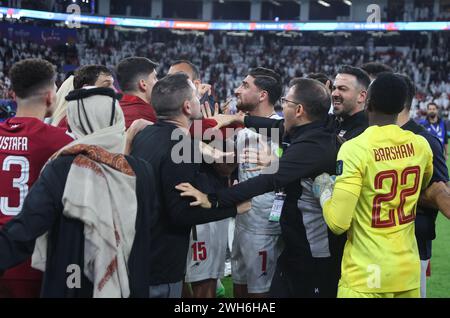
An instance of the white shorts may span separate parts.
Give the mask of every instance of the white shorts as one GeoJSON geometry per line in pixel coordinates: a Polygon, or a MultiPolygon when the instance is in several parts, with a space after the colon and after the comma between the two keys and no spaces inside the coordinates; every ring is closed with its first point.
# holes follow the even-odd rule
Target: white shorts
{"type": "Polygon", "coordinates": [[[229,219],[218,221],[205,224],[197,225],[196,224],[197,238],[196,242],[193,238],[193,234],[191,229],[191,234],[188,253],[185,280],[186,283],[198,282],[208,279],[215,279],[222,278],[224,274],[225,261],[226,255],[228,227],[229,219]]]}
{"type": "Polygon", "coordinates": [[[234,284],[247,285],[247,289],[249,293],[265,293],[269,292],[272,280],[275,270],[278,258],[281,253],[283,247],[280,235],[261,235],[250,233],[236,227],[235,230],[232,253],[232,276],[234,284]]]}
{"type": "Polygon", "coordinates": [[[421,260],[421,279],[420,290],[421,298],[427,298],[426,296],[427,278],[427,271],[430,260],[430,259],[426,260],[421,260]]]}

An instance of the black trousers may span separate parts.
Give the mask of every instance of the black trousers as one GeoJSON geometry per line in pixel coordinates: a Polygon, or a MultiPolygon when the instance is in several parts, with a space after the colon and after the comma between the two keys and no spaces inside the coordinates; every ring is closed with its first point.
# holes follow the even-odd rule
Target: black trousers
{"type": "Polygon", "coordinates": [[[277,298],[336,298],[337,294],[338,283],[340,276],[340,269],[336,261],[330,260],[322,259],[317,262],[307,270],[302,269],[302,260],[293,261],[285,262],[284,263],[280,256],[272,282],[270,292],[270,297],[277,298]]]}

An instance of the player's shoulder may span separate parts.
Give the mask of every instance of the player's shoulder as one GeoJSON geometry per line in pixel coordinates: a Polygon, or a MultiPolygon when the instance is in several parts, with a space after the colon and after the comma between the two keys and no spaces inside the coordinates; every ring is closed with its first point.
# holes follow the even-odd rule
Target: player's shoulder
{"type": "Polygon", "coordinates": [[[40,144],[42,150],[45,148],[47,152],[51,154],[59,150],[66,145],[72,142],[75,139],[64,129],[56,127],[43,123],[42,129],[40,131],[39,135],[36,134],[36,142],[40,144]]]}
{"type": "Polygon", "coordinates": [[[49,138],[58,139],[69,140],[73,140],[74,138],[69,134],[67,130],[62,128],[53,126],[43,123],[45,126],[43,127],[44,131],[44,133],[48,135],[49,138]]]}
{"type": "Polygon", "coordinates": [[[432,158],[433,154],[433,150],[431,146],[431,143],[423,136],[419,135],[415,135],[417,139],[417,144],[418,144],[420,148],[419,149],[420,151],[428,153],[432,158]]]}
{"type": "Polygon", "coordinates": [[[423,133],[416,133],[412,131],[400,128],[398,132],[398,139],[402,139],[414,144],[418,147],[423,148],[429,148],[429,143],[427,139],[428,138],[423,135],[426,134],[430,135],[429,134],[426,130],[423,130],[423,133]]]}
{"type": "Polygon", "coordinates": [[[337,157],[338,161],[342,161],[347,162],[351,161],[355,165],[361,165],[361,163],[366,162],[367,156],[368,158],[369,153],[366,140],[363,135],[360,139],[359,137],[362,135],[344,142],[340,147],[337,157]]]}
{"type": "Polygon", "coordinates": [[[341,145],[340,149],[346,151],[351,151],[359,149],[366,149],[369,141],[372,134],[370,127],[357,136],[351,139],[347,140],[341,145]]]}
{"type": "Polygon", "coordinates": [[[49,124],[42,122],[43,127],[47,130],[49,131],[58,133],[59,132],[64,132],[67,131],[63,128],[55,126],[53,126],[49,124]]]}
{"type": "Polygon", "coordinates": [[[407,135],[410,140],[415,142],[416,143],[421,147],[429,148],[430,147],[430,143],[427,137],[428,136],[426,136],[422,134],[416,134],[410,131],[404,131],[405,135],[407,135]]]}

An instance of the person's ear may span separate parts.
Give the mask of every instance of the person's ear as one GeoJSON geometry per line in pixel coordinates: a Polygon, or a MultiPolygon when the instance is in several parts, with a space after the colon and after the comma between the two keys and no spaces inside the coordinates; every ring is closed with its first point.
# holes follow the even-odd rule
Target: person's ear
{"type": "Polygon", "coordinates": [[[269,95],[268,97],[268,92],[264,90],[263,89],[260,93],[260,102],[264,101],[267,97],[268,100],[269,95]]]}
{"type": "Polygon", "coordinates": [[[302,104],[298,104],[297,106],[295,116],[296,114],[296,118],[304,117],[305,113],[305,110],[303,105],[302,104]]]}
{"type": "Polygon", "coordinates": [[[183,114],[186,114],[184,115],[190,116],[192,113],[192,106],[190,101],[189,100],[185,100],[183,104],[182,109],[183,114]]]}
{"type": "Polygon", "coordinates": [[[48,90],[42,97],[45,104],[46,110],[45,117],[51,117],[55,111],[56,105],[57,96],[56,98],[56,92],[52,90],[48,90]]]}
{"type": "Polygon", "coordinates": [[[362,103],[364,104],[367,98],[367,91],[365,90],[363,90],[359,93],[357,101],[358,103],[362,103]]]}
{"type": "Polygon", "coordinates": [[[145,80],[144,79],[140,79],[138,83],[138,87],[140,91],[145,91],[143,92],[147,91],[148,86],[145,80]]]}

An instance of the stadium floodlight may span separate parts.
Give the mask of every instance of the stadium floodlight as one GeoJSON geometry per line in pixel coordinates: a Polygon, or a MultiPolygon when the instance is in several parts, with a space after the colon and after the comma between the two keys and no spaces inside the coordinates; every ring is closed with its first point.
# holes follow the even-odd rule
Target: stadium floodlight
{"type": "Polygon", "coordinates": [[[321,5],[326,7],[330,7],[331,6],[330,3],[327,2],[322,0],[318,0],[317,2],[321,5]]]}
{"type": "MultiPolygon", "coordinates": [[[[308,22],[306,23],[281,21],[273,22],[259,22],[239,21],[234,22],[186,20],[139,19],[133,18],[126,18],[110,16],[102,16],[80,15],[78,19],[82,22],[81,27],[84,27],[90,24],[96,24],[112,26],[149,28],[175,29],[206,30],[239,31],[287,31],[292,32],[297,31],[353,31],[357,32],[378,31],[388,32],[399,31],[446,31],[450,30],[450,21],[400,22],[371,23],[337,22],[308,22]]],[[[0,15],[7,19],[13,19],[24,18],[66,22],[69,21],[71,14],[23,9],[4,7],[0,6],[0,15]]]]}
{"type": "Polygon", "coordinates": [[[353,5],[351,4],[353,3],[349,0],[343,0],[343,2],[349,6],[353,5]]]}
{"type": "Polygon", "coordinates": [[[224,0],[219,0],[219,3],[224,3],[224,0]]]}

